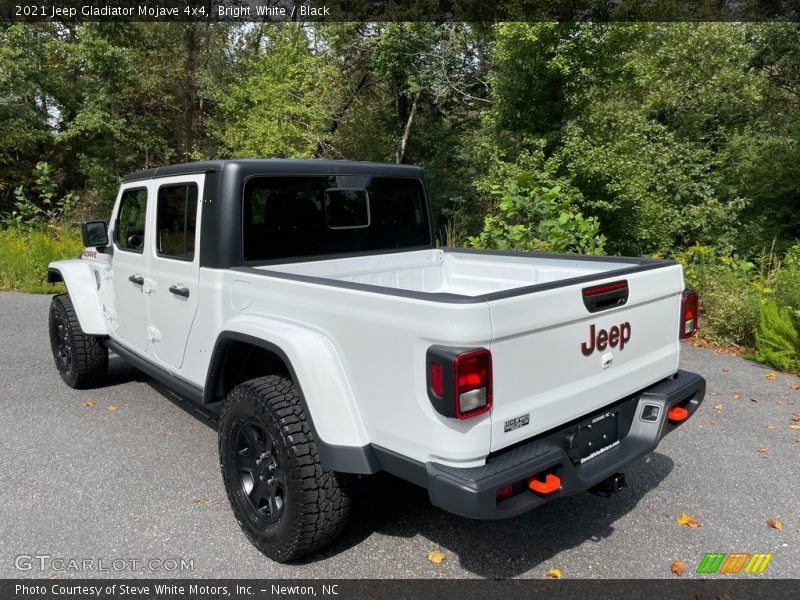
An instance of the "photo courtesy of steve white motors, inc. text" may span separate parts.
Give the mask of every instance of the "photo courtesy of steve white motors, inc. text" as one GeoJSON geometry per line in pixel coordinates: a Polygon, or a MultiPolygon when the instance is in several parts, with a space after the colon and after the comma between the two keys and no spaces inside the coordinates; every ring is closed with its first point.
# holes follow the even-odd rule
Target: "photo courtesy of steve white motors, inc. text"
{"type": "Polygon", "coordinates": [[[339,595],[341,587],[337,584],[301,585],[272,584],[259,586],[243,585],[223,585],[196,583],[185,585],[166,583],[138,583],[74,584],[60,582],[44,584],[24,584],[20,583],[15,585],[15,596],[19,597],[28,596],[37,597],[49,595],[56,596],[84,597],[133,596],[183,596],[216,598],[234,596],[238,597],[253,595],[258,593],[279,596],[295,595],[304,596],[316,596],[339,595]]]}
{"type": "Polygon", "coordinates": [[[23,4],[15,4],[14,15],[20,17],[51,19],[74,19],[78,17],[98,18],[113,17],[142,18],[175,18],[184,17],[245,19],[256,18],[267,18],[277,20],[292,20],[296,18],[327,17],[331,15],[329,7],[322,5],[313,6],[291,4],[278,6],[267,2],[254,2],[248,5],[229,6],[223,3],[213,5],[207,10],[205,6],[189,5],[184,6],[177,5],[171,6],[150,5],[145,3],[135,5],[110,3],[104,4],[93,3],[80,6],[62,6],[54,3],[40,4],[35,3],[23,4]]]}

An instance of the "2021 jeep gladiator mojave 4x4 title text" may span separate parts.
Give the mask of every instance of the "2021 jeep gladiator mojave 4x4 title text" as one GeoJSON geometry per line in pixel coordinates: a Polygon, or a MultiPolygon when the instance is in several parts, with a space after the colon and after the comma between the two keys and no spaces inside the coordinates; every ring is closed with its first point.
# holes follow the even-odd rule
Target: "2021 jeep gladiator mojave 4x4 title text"
{"type": "Polygon", "coordinates": [[[68,294],[54,296],[50,313],[50,340],[57,368],[67,385],[87,388],[103,379],[111,350],[186,397],[218,411],[221,470],[231,505],[245,533],[268,557],[285,562],[320,548],[341,531],[349,511],[348,476],[385,471],[427,488],[432,504],[470,518],[510,518],[552,499],[599,486],[614,489],[624,485],[621,469],[650,451],[699,407],[706,387],[700,376],[679,370],[680,339],[695,334],[697,323],[697,295],[685,291],[681,267],[672,261],[436,248],[421,169],[409,166],[337,161],[274,160],[202,161],[141,171],[124,178],[109,224],[92,220],[83,225],[85,251],[79,259],[51,262],[48,280],[65,282],[68,294]]]}

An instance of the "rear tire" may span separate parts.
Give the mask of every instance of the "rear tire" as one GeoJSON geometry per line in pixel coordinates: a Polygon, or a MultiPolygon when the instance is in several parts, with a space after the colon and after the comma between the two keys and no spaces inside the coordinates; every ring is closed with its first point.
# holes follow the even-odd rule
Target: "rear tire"
{"type": "Polygon", "coordinates": [[[288,562],[318,550],[336,537],[343,530],[351,504],[345,477],[321,466],[315,443],[296,388],[288,378],[278,375],[269,375],[250,380],[239,385],[230,392],[224,403],[219,434],[219,445],[221,469],[229,500],[240,526],[253,544],[268,557],[279,562],[288,562]]]}
{"type": "Polygon", "coordinates": [[[108,349],[94,336],[88,335],[83,332],[68,294],[61,294],[52,298],[49,316],[49,332],[51,347],[57,370],[66,384],[75,389],[91,388],[101,383],[107,374],[108,364],[108,349]]]}

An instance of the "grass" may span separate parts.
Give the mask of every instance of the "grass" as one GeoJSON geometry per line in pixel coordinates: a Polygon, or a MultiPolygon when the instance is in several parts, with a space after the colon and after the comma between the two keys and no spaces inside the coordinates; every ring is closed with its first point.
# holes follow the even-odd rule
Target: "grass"
{"type": "Polygon", "coordinates": [[[64,290],[60,283],[55,285],[47,283],[47,264],[52,261],[67,258],[76,258],[83,247],[80,237],[80,233],[77,229],[66,227],[49,227],[42,230],[34,230],[27,232],[14,228],[0,230],[0,289],[38,293],[55,293],[64,290]]]}

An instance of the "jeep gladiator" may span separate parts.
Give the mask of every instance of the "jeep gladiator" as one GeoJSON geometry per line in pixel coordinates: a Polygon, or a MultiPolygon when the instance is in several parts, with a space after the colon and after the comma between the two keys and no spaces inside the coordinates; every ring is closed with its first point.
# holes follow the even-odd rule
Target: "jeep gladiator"
{"type": "Polygon", "coordinates": [[[624,486],[623,468],[654,449],[662,438],[688,419],[703,400],[706,382],[699,376],[679,369],[680,341],[697,330],[698,297],[684,288],[681,265],[667,260],[436,248],[422,171],[413,166],[341,161],[268,159],[199,162],[137,171],[124,178],[109,222],[89,221],[82,226],[85,249],[78,259],[52,262],[47,273],[51,282],[63,281],[68,293],[54,296],[48,322],[56,369],[67,384],[80,389],[98,384],[106,374],[109,349],[180,394],[218,414],[220,466],[230,503],[245,534],[267,557],[286,562],[319,549],[341,532],[349,511],[352,477],[385,471],[426,488],[432,504],[462,516],[484,519],[513,517],[551,500],[590,489],[613,492],[624,486]]]}

